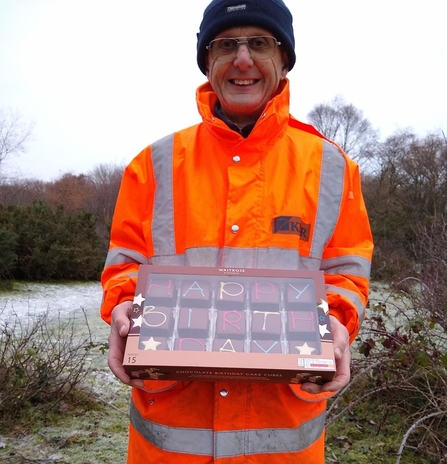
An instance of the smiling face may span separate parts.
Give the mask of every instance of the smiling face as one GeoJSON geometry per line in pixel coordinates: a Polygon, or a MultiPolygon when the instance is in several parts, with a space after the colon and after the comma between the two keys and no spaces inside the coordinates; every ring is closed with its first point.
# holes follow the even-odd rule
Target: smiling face
{"type": "MultiPolygon", "coordinates": [[[[214,61],[208,55],[207,60],[207,77],[221,104],[223,110],[227,117],[242,128],[248,123],[256,121],[262,113],[268,102],[276,93],[281,80],[285,79],[288,71],[287,56],[279,47],[274,57],[263,60],[253,60],[245,43],[238,47],[237,55],[233,61],[225,62],[214,61]]],[[[257,36],[272,36],[270,32],[258,27],[236,27],[225,30],[214,38],[236,38],[242,40],[248,37],[257,36]]]]}

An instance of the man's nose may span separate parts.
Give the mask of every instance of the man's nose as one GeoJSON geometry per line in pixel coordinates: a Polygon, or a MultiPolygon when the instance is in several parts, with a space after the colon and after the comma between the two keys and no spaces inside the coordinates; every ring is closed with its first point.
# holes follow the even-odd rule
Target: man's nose
{"type": "Polygon", "coordinates": [[[239,44],[237,49],[236,56],[234,61],[234,65],[240,67],[240,68],[244,67],[248,67],[252,66],[253,62],[251,55],[250,49],[246,43],[241,43],[243,44],[239,44]]]}

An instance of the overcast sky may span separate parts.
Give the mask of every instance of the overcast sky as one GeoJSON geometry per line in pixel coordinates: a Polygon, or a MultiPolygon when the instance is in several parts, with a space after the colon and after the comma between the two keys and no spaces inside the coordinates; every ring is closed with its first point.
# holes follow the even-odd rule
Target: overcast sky
{"type": "MultiPolygon", "coordinates": [[[[87,173],[100,164],[125,164],[146,146],[164,135],[199,122],[195,101],[195,88],[206,80],[196,65],[196,36],[207,0],[0,0],[0,108],[17,110],[26,122],[34,122],[33,138],[24,154],[8,158],[1,169],[3,174],[52,180],[65,173],[87,173]]],[[[289,75],[291,83],[291,113],[303,121],[316,104],[328,102],[338,95],[362,111],[384,138],[399,129],[411,128],[421,136],[443,129],[447,136],[447,0],[378,0],[374,2],[355,0],[285,0],[294,17],[297,63],[289,75]]]]}

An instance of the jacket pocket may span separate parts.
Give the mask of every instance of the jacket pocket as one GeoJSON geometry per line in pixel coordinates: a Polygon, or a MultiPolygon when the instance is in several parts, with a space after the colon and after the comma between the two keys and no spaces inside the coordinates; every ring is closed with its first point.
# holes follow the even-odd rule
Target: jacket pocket
{"type": "Polygon", "coordinates": [[[188,386],[192,382],[188,381],[179,381],[171,380],[173,381],[161,380],[145,380],[144,383],[144,387],[140,389],[148,393],[154,394],[163,393],[169,391],[173,392],[182,390],[188,386]]]}

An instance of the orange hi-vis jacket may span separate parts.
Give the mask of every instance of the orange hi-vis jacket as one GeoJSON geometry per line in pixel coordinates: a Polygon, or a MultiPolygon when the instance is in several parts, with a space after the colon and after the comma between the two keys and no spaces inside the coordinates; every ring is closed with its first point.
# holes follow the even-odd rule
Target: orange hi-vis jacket
{"type": "MultiPolygon", "coordinates": [[[[270,101],[248,137],[244,138],[212,114],[217,99],[208,82],[197,89],[197,103],[204,122],[163,138],[145,149],[129,164],[124,174],[112,226],[110,247],[102,277],[104,296],[101,314],[110,323],[112,309],[121,302],[133,299],[139,264],[324,270],[330,312],[348,328],[351,340],[355,338],[364,315],[367,300],[372,249],[372,238],[362,195],[358,167],[334,144],[326,139],[310,126],[301,123],[289,116],[289,82],[285,80],[280,93],[270,101]]],[[[324,463],[324,426],[327,395],[312,395],[302,391],[299,385],[216,382],[153,381],[145,381],[145,390],[132,388],[128,463],[232,463],[324,463]]]]}

